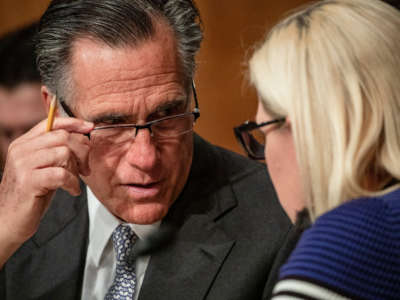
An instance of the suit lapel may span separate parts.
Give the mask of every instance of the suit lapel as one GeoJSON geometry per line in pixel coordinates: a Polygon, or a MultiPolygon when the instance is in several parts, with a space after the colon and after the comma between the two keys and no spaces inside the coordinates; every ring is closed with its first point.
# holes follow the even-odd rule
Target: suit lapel
{"type": "Polygon", "coordinates": [[[87,211],[87,202],[86,187],[82,181],[80,185],[82,193],[76,199],[63,190],[59,189],[54,198],[51,207],[42,220],[37,232],[33,237],[33,240],[36,245],[40,247],[44,245],[55,236],[57,235],[82,212],[87,211]]]}
{"type": "MultiPolygon", "coordinates": [[[[140,300],[151,299],[204,299],[213,281],[225,259],[234,245],[234,241],[225,236],[223,232],[215,227],[206,230],[201,226],[204,236],[200,237],[189,236],[181,233],[175,242],[159,254],[152,256],[150,264],[146,272],[145,279],[140,294],[140,300]]],[[[200,225],[200,224],[194,225],[194,228],[200,225]]]]}
{"type": "Polygon", "coordinates": [[[82,184],[82,195],[74,199],[65,192],[59,190],[34,237],[23,245],[6,264],[7,299],[76,299],[80,297],[87,244],[87,236],[88,220],[85,188],[82,184]]]}
{"type": "Polygon", "coordinates": [[[198,137],[195,137],[195,149],[192,167],[187,184],[179,198],[174,204],[161,226],[167,226],[174,228],[177,236],[161,251],[153,254],[150,261],[140,293],[139,300],[162,299],[204,299],[220,269],[235,244],[235,240],[228,236],[218,224],[218,219],[223,217],[228,212],[236,206],[236,200],[228,182],[220,183],[218,178],[227,178],[217,173],[213,173],[214,157],[210,152],[214,149],[198,137]]]}

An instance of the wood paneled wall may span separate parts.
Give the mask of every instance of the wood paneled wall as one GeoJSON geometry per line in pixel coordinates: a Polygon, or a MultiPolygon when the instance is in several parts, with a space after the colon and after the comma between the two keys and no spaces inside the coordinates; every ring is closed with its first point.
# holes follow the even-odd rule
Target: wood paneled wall
{"type": "MultiPolygon", "coordinates": [[[[196,131],[211,142],[242,153],[234,138],[232,128],[245,120],[254,117],[256,106],[256,94],[254,90],[248,83],[245,75],[247,71],[246,62],[251,50],[251,46],[265,36],[266,31],[288,11],[307,1],[303,0],[285,0],[281,1],[269,0],[197,0],[204,25],[204,42],[198,57],[198,71],[196,77],[196,81],[201,111],[201,117],[196,125],[196,131]]],[[[16,28],[39,18],[48,5],[49,0],[0,0],[0,34],[16,28]]]]}

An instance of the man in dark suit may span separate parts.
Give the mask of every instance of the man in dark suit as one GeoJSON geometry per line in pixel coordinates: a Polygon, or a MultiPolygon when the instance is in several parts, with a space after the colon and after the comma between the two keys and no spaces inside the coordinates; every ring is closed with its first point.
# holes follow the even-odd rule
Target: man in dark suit
{"type": "Polygon", "coordinates": [[[194,72],[194,58],[202,39],[197,10],[191,0],[84,0],[80,1],[54,0],[41,19],[38,40],[38,63],[43,82],[42,95],[48,107],[55,96],[61,106],[52,131],[46,133],[44,121],[12,144],[0,189],[0,299],[257,299],[269,293],[272,266],[292,227],[275,194],[264,166],[222,149],[211,145],[192,132],[193,125],[200,113],[192,80],[194,72]],[[166,230],[170,232],[168,241],[154,251],[137,257],[135,246],[166,230]]]}

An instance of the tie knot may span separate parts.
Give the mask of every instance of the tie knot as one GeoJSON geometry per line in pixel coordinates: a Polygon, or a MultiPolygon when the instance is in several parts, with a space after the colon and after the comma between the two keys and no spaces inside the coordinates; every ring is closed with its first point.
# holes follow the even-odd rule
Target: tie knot
{"type": "Polygon", "coordinates": [[[118,264],[126,262],[129,258],[130,253],[133,245],[137,239],[137,237],[133,231],[128,225],[121,224],[113,231],[112,238],[115,251],[116,251],[117,263],[118,264]]]}

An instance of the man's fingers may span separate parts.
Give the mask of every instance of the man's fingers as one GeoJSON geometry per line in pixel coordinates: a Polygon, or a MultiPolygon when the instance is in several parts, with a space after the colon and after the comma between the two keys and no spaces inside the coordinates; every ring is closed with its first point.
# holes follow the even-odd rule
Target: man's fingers
{"type": "MultiPolygon", "coordinates": [[[[74,118],[70,118],[58,117],[54,121],[52,131],[55,131],[59,129],[62,129],[68,132],[72,132],[76,133],[87,134],[93,129],[94,125],[95,124],[74,118]]],[[[39,123],[20,138],[25,139],[30,139],[39,135],[45,133],[47,122],[47,118],[39,123]]]]}
{"type": "Polygon", "coordinates": [[[64,166],[76,165],[80,173],[85,176],[89,175],[88,157],[90,148],[90,142],[88,138],[82,134],[70,133],[64,130],[59,130],[47,133],[32,139],[14,142],[10,145],[8,157],[13,158],[14,164],[21,165],[33,169],[54,166],[64,166]]]}
{"type": "Polygon", "coordinates": [[[82,175],[86,176],[90,175],[89,161],[88,157],[89,155],[90,145],[87,137],[80,134],[73,133],[70,138],[68,142],[68,146],[71,150],[76,158],[77,166],[79,170],[79,171],[82,175]]]}
{"type": "Polygon", "coordinates": [[[67,145],[74,139],[80,144],[89,146],[90,144],[88,137],[82,134],[68,132],[68,131],[64,129],[60,129],[54,131],[48,132],[32,138],[28,140],[29,139],[15,141],[11,145],[16,144],[23,148],[29,146],[30,151],[34,151],[58,146],[67,145]]]}
{"type": "Polygon", "coordinates": [[[30,157],[25,159],[22,163],[34,170],[39,169],[50,167],[60,167],[67,168],[71,172],[75,174],[82,173],[78,167],[77,159],[73,151],[66,146],[59,146],[48,149],[42,149],[38,151],[32,153],[30,157]]]}
{"type": "Polygon", "coordinates": [[[34,184],[38,186],[42,195],[45,196],[49,193],[56,190],[56,189],[61,188],[65,190],[74,196],[78,196],[81,192],[78,177],[76,176],[67,169],[60,167],[53,167],[49,168],[45,168],[34,171],[34,184]]]}
{"type": "Polygon", "coordinates": [[[90,132],[94,127],[93,123],[74,118],[55,118],[52,130],[63,129],[68,131],[77,133],[86,134],[90,132]]]}

